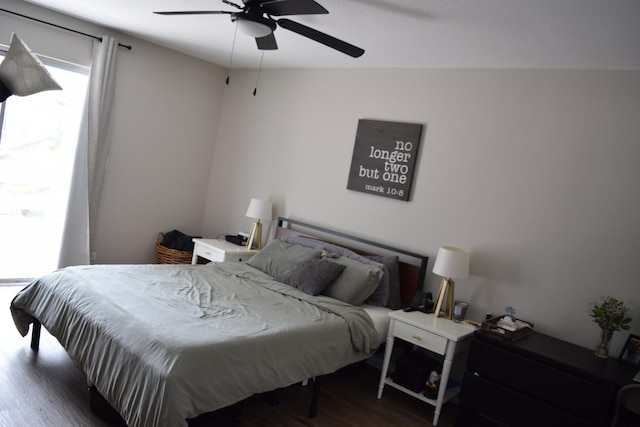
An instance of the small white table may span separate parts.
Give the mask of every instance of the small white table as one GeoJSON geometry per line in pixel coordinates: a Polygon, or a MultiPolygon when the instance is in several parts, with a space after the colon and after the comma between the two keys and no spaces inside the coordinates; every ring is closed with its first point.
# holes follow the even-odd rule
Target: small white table
{"type": "Polygon", "coordinates": [[[412,312],[406,312],[400,310],[389,313],[390,321],[383,366],[380,379],[377,399],[382,397],[383,387],[387,384],[399,390],[423,401],[435,406],[433,425],[436,426],[443,404],[458,394],[460,387],[453,387],[447,390],[447,385],[455,355],[467,350],[475,327],[464,323],[460,323],[441,317],[436,318],[433,314],[426,314],[418,311],[412,312]],[[429,399],[420,393],[416,393],[394,382],[392,378],[387,376],[395,338],[398,338],[437,354],[443,355],[444,359],[437,399],[429,399]]]}
{"type": "Polygon", "coordinates": [[[198,260],[198,256],[202,257],[211,261],[215,261],[219,262],[223,261],[238,262],[243,262],[259,251],[255,249],[251,250],[248,249],[244,246],[236,245],[225,240],[215,239],[209,239],[193,238],[194,248],[192,260],[192,264],[197,264],[198,260]]]}

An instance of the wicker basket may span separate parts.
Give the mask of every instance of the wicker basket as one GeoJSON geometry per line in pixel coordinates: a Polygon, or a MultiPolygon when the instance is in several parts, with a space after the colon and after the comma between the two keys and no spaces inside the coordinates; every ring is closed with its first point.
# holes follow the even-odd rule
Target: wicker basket
{"type": "Polygon", "coordinates": [[[168,248],[161,245],[164,238],[164,233],[160,232],[158,235],[157,240],[155,246],[156,253],[155,260],[156,264],[191,264],[193,252],[189,251],[181,251],[173,249],[168,248]]]}

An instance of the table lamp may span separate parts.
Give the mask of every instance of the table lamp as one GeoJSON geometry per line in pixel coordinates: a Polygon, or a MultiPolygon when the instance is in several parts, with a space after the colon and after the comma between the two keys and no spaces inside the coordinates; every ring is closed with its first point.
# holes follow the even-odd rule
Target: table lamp
{"type": "Polygon", "coordinates": [[[463,279],[468,277],[469,263],[469,259],[470,253],[466,250],[450,246],[443,246],[439,248],[432,272],[443,277],[434,311],[434,317],[440,316],[440,311],[446,296],[447,300],[445,308],[445,317],[452,319],[453,312],[454,292],[454,283],[453,279],[463,279]]]}
{"type": "Polygon", "coordinates": [[[25,96],[48,90],[58,90],[62,89],[53,78],[45,67],[24,42],[14,33],[12,33],[10,46],[4,59],[0,65],[0,102],[4,102],[11,95],[25,96]]]}
{"type": "Polygon", "coordinates": [[[272,220],[272,205],[270,202],[254,198],[252,198],[246,213],[246,216],[256,220],[252,226],[249,236],[247,245],[247,249],[261,249],[262,225],[261,220],[268,221],[272,220]]]}

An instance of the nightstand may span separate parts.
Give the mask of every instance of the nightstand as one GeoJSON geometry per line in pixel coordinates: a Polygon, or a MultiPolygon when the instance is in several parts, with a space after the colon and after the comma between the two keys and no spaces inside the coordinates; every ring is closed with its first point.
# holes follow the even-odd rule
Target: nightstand
{"type": "Polygon", "coordinates": [[[378,400],[382,395],[383,389],[386,384],[436,407],[432,424],[436,427],[443,404],[458,394],[460,390],[459,386],[446,389],[454,359],[457,355],[467,351],[475,327],[464,323],[458,323],[448,319],[440,317],[436,318],[433,314],[426,314],[418,311],[412,312],[406,312],[399,310],[389,314],[390,321],[383,366],[380,379],[378,393],[378,400]],[[436,400],[425,397],[422,393],[416,393],[394,382],[392,378],[387,376],[395,339],[395,337],[444,357],[439,389],[436,400]]]}
{"type": "Polygon", "coordinates": [[[211,239],[207,239],[193,238],[194,248],[192,260],[192,264],[197,264],[198,256],[213,261],[222,262],[220,261],[235,262],[244,262],[259,250],[250,250],[243,246],[236,245],[226,241],[227,240],[211,239]]]}

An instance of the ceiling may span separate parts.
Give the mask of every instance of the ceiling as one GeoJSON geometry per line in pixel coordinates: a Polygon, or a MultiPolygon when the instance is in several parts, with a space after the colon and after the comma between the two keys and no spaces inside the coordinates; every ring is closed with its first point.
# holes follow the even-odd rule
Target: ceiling
{"type": "MultiPolygon", "coordinates": [[[[562,69],[617,69],[640,70],[640,0],[316,0],[330,11],[328,15],[290,16],[286,17],[365,49],[365,55],[355,59],[282,28],[278,28],[275,32],[279,50],[265,52],[262,67],[269,68],[537,68],[562,69]]],[[[153,11],[212,10],[235,10],[219,0],[26,0],[31,3],[107,27],[226,67],[237,68],[256,68],[260,66],[262,52],[257,49],[254,38],[238,33],[233,51],[235,26],[227,15],[171,16],[153,15],[153,11]]]]}

